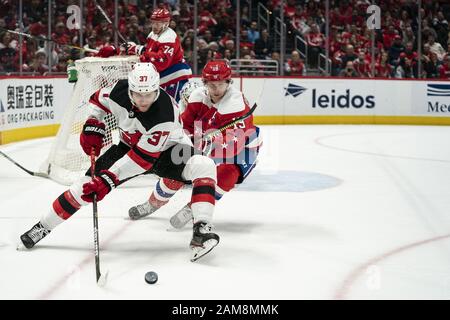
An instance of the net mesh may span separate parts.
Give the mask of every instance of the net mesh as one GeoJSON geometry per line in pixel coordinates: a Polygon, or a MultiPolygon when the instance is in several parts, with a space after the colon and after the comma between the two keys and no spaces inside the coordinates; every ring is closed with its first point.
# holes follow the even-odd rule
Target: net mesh
{"type": "MultiPolygon", "coordinates": [[[[79,137],[83,126],[88,116],[88,110],[87,106],[91,95],[100,88],[111,86],[117,81],[121,79],[126,79],[130,70],[132,65],[139,59],[135,56],[127,57],[113,57],[108,59],[93,57],[88,57],[75,62],[78,78],[69,101],[66,107],[62,123],[52,147],[48,158],[41,168],[41,170],[47,173],[53,180],[66,185],[70,185],[83,175],[90,166],[90,159],[84,152],[81,147],[79,141],[79,137]]],[[[106,128],[106,133],[102,152],[106,151],[110,145],[118,141],[117,125],[115,117],[111,114],[105,117],[104,121],[106,128]]]]}

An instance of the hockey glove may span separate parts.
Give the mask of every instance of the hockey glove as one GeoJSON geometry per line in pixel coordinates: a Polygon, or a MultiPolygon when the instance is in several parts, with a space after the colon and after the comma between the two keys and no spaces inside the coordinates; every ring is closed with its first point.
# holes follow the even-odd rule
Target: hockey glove
{"type": "Polygon", "coordinates": [[[87,155],[91,155],[91,150],[94,149],[96,157],[98,156],[102,147],[105,134],[105,124],[93,118],[89,118],[86,122],[83,127],[83,131],[80,135],[80,144],[83,150],[87,155]]]}
{"type": "Polygon", "coordinates": [[[107,58],[112,56],[120,54],[119,53],[119,51],[113,46],[103,46],[96,55],[98,57],[107,58]]]}
{"type": "Polygon", "coordinates": [[[124,51],[126,55],[141,55],[144,50],[144,46],[140,45],[135,44],[137,43],[132,42],[129,42],[121,44],[121,50],[123,53],[124,51]]]}
{"type": "Polygon", "coordinates": [[[97,201],[101,201],[109,192],[119,184],[119,180],[115,174],[107,170],[101,170],[99,176],[95,177],[92,181],[83,184],[83,194],[81,197],[84,201],[89,202],[93,202],[94,193],[97,197],[97,201]]]}

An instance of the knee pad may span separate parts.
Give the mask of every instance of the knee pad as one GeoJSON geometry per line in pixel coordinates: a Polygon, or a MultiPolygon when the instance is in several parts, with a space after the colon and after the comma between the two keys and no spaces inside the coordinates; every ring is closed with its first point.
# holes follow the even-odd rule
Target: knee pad
{"type": "Polygon", "coordinates": [[[209,178],[217,182],[216,166],[213,160],[205,156],[201,155],[193,155],[187,162],[184,169],[182,173],[182,178],[186,180],[193,181],[200,178],[209,178]]]}

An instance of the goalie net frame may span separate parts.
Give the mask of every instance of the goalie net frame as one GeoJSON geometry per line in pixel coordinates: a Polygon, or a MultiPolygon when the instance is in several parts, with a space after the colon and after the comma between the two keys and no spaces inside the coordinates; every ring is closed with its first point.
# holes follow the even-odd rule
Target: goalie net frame
{"type": "MultiPolygon", "coordinates": [[[[53,143],[48,157],[45,162],[41,165],[41,172],[45,172],[53,180],[65,185],[70,185],[86,173],[90,165],[90,161],[89,156],[84,153],[79,143],[79,136],[88,115],[88,104],[90,96],[100,88],[111,86],[119,80],[126,79],[131,68],[131,66],[139,60],[137,56],[118,56],[108,58],[88,57],[75,61],[75,64],[78,75],[78,80],[75,85],[68,105],[63,117],[59,130],[53,143]]],[[[106,133],[101,154],[105,152],[111,144],[118,142],[117,124],[114,115],[108,114],[104,120],[106,127],[106,133]]]]}

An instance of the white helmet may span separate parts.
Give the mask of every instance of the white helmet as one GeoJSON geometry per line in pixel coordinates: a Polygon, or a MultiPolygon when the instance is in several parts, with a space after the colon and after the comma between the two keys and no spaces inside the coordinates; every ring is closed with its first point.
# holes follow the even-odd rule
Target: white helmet
{"type": "Polygon", "coordinates": [[[193,91],[197,88],[201,87],[201,84],[197,82],[193,81],[189,81],[183,86],[180,92],[180,96],[184,103],[187,103],[188,100],[193,91]]]}
{"type": "Polygon", "coordinates": [[[159,97],[159,93],[160,77],[158,72],[155,67],[152,63],[137,63],[132,66],[132,70],[130,72],[128,76],[128,86],[129,88],[128,93],[131,101],[134,105],[134,102],[131,95],[131,91],[135,92],[144,93],[149,93],[157,90],[157,95],[155,101],[159,97]]]}

